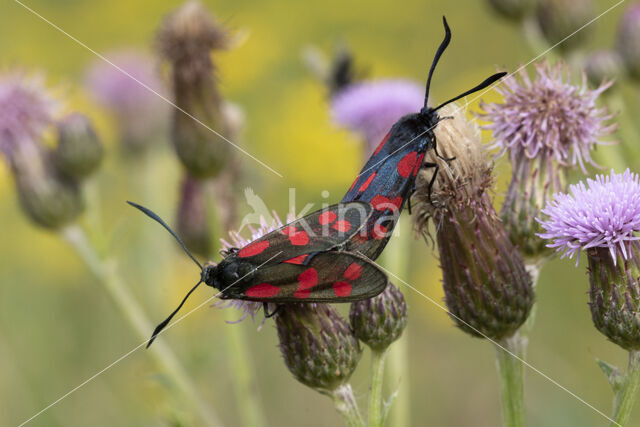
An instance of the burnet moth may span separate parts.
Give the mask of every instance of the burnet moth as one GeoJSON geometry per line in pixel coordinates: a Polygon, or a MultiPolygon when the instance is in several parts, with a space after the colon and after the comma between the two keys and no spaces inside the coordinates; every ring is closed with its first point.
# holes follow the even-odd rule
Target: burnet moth
{"type": "Polygon", "coordinates": [[[393,229],[405,203],[413,194],[416,175],[421,167],[431,167],[435,170],[428,188],[433,185],[439,166],[435,163],[423,163],[424,155],[432,149],[438,158],[449,161],[454,159],[443,158],[438,152],[434,129],[443,118],[438,115],[438,110],[448,104],[487,87],[503,77],[506,73],[502,72],[494,74],[475,87],[433,108],[428,106],[428,99],[433,72],[441,56],[451,41],[451,33],[445,17],[443,16],[445,36],[436,53],[430,68],[426,85],[424,107],[417,113],[404,116],[395,123],[371,156],[342,200],[343,203],[354,201],[365,201],[371,203],[374,209],[365,226],[365,232],[356,236],[347,243],[346,250],[356,251],[373,260],[379,256],[390,239],[393,229]]]}
{"type": "Polygon", "coordinates": [[[187,294],[179,305],[154,331],[147,347],[171,320],[198,286],[203,283],[218,290],[220,299],[235,299],[264,302],[265,314],[268,318],[266,303],[288,303],[349,302],[373,297],[382,292],[387,284],[387,275],[362,254],[343,250],[348,241],[359,233],[373,212],[373,207],[368,202],[351,202],[332,205],[294,221],[255,240],[242,248],[236,248],[222,253],[224,258],[219,264],[208,263],[203,266],[195,258],[176,234],[160,217],[150,210],[133,202],[128,203],[159,223],[172,235],[201,270],[200,280],[187,294]]]}

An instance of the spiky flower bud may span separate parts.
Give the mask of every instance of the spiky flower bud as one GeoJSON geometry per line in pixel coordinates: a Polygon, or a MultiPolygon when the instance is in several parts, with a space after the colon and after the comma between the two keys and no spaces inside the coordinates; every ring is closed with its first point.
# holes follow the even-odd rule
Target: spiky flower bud
{"type": "MultiPolygon", "coordinates": [[[[448,163],[440,161],[440,170],[430,192],[429,185],[434,169],[424,169],[419,173],[416,184],[417,215],[415,219],[418,230],[425,232],[429,218],[434,221],[442,271],[446,303],[453,318],[459,327],[472,335],[488,337],[496,340],[511,336],[528,317],[534,298],[531,279],[525,269],[524,261],[511,242],[493,207],[489,192],[492,184],[492,168],[479,138],[479,130],[464,119],[464,114],[451,106],[440,114],[455,117],[438,123],[436,131],[439,153],[443,156],[456,158],[448,163]]],[[[431,151],[431,162],[439,161],[431,151]]]]}
{"type": "Polygon", "coordinates": [[[618,52],[621,56],[628,74],[635,79],[640,79],[640,2],[634,2],[626,10],[619,24],[618,30],[616,47],[618,52]]]}
{"type": "Polygon", "coordinates": [[[513,20],[518,21],[530,13],[538,0],[488,0],[489,5],[498,13],[506,18],[513,20]]]}
{"type": "Polygon", "coordinates": [[[80,179],[87,177],[97,169],[103,157],[104,151],[101,143],[94,129],[90,120],[82,114],[78,113],[74,113],[65,117],[57,123],[58,135],[58,144],[53,156],[56,167],[65,175],[71,178],[80,179]]]}
{"type": "Polygon", "coordinates": [[[276,322],[281,351],[286,365],[297,380],[306,385],[321,392],[331,392],[341,385],[347,382],[357,365],[361,355],[361,348],[358,341],[351,331],[349,325],[338,313],[334,308],[326,304],[288,304],[281,308],[276,317],[276,322]]]}
{"type": "Polygon", "coordinates": [[[545,231],[540,237],[551,240],[550,246],[566,256],[572,257],[584,249],[588,258],[590,285],[590,305],[593,322],[597,329],[615,343],[628,350],[640,350],[640,245],[636,237],[640,229],[640,177],[628,170],[623,174],[615,174],[612,170],[609,176],[598,175],[595,180],[587,179],[587,186],[583,182],[570,186],[571,194],[557,194],[554,201],[548,204],[542,212],[544,216],[540,221],[545,231]]]}
{"type": "Polygon", "coordinates": [[[215,67],[211,57],[211,50],[226,48],[228,44],[227,32],[208,12],[198,1],[188,1],[165,19],[157,35],[159,52],[171,63],[174,100],[177,106],[189,114],[189,116],[178,110],[174,110],[172,136],[173,144],[180,159],[187,170],[195,177],[204,178],[217,175],[229,157],[230,145],[223,139],[211,131],[208,127],[223,135],[228,134],[221,112],[221,99],[214,80],[215,67]]]}
{"type": "Polygon", "coordinates": [[[40,142],[43,132],[52,125],[57,104],[45,88],[41,78],[29,77],[19,74],[7,74],[0,76],[0,150],[8,163],[13,176],[22,209],[35,223],[46,228],[57,229],[74,220],[82,210],[83,205],[78,186],[73,182],[61,176],[51,162],[51,154],[40,142]]]}
{"type": "Polygon", "coordinates": [[[609,81],[613,81],[620,76],[623,66],[621,57],[616,51],[608,50],[602,50],[594,52],[587,57],[585,68],[585,72],[589,81],[593,86],[597,86],[609,81]]]}
{"type": "Polygon", "coordinates": [[[177,231],[180,236],[189,250],[204,257],[210,257],[212,248],[210,236],[209,221],[207,213],[207,207],[205,187],[205,183],[197,180],[188,175],[184,179],[182,184],[177,219],[177,231]]]}
{"type": "Polygon", "coordinates": [[[159,95],[167,97],[166,91],[156,72],[153,58],[147,52],[128,49],[109,52],[105,55],[110,63],[100,59],[88,68],[86,75],[87,87],[95,99],[112,113],[119,136],[119,140],[126,159],[137,158],[153,148],[167,131],[166,125],[170,106],[159,95]]]}
{"type": "Polygon", "coordinates": [[[407,306],[403,295],[393,283],[388,283],[384,291],[376,297],[355,302],[351,304],[350,313],[350,323],[355,336],[374,351],[383,351],[399,338],[407,325],[407,306]]]}
{"type": "Polygon", "coordinates": [[[528,261],[534,263],[550,254],[545,242],[536,235],[541,231],[539,223],[535,219],[552,194],[566,189],[566,176],[569,169],[578,165],[586,173],[585,164],[594,164],[590,154],[596,145],[604,143],[603,138],[614,130],[616,126],[605,123],[612,117],[604,108],[597,108],[596,101],[597,97],[610,86],[612,82],[604,83],[594,91],[589,89],[584,78],[581,86],[573,85],[567,70],[560,63],[552,67],[546,62],[536,64],[537,75],[533,82],[523,70],[518,78],[510,77],[503,80],[504,85],[496,90],[504,97],[503,103],[481,104],[485,112],[479,116],[491,123],[484,128],[493,131],[494,142],[491,147],[499,150],[498,156],[508,154],[512,167],[512,179],[500,215],[511,239],[528,261]]]}
{"type": "Polygon", "coordinates": [[[558,47],[562,50],[568,51],[573,50],[583,45],[590,35],[593,28],[589,26],[583,28],[588,22],[594,18],[594,7],[593,0],[541,0],[538,8],[537,17],[538,23],[545,37],[550,45],[554,45],[562,41],[558,47]]]}

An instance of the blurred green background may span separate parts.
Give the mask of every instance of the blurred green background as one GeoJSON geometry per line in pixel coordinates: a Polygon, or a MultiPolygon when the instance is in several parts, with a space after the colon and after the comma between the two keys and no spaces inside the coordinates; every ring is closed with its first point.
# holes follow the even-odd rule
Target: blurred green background
{"type": "MultiPolygon", "coordinates": [[[[483,1],[414,0],[402,2],[283,1],[202,1],[229,27],[248,32],[248,39],[237,48],[217,55],[221,91],[226,98],[242,106],[248,119],[242,146],[285,176],[281,179],[245,156],[240,156],[249,186],[273,209],[285,214],[289,188],[295,188],[299,208],[309,202],[338,201],[360,167],[363,147],[356,136],[331,126],[325,89],[300,60],[302,49],[312,44],[330,53],[338,41],[345,41],[372,77],[408,77],[423,82],[435,48],[442,38],[441,15],[446,14],[453,31],[453,41],[436,72],[432,94],[441,100],[471,86],[499,66],[511,70],[535,57],[518,27],[496,16],[483,1]]],[[[57,236],[33,227],[20,212],[9,172],[3,166],[0,172],[0,222],[3,236],[0,246],[0,425],[17,425],[140,343],[102,287],[98,286],[86,268],[57,236]]],[[[103,216],[120,269],[152,320],[162,320],[198,277],[198,272],[161,229],[124,204],[125,199],[149,202],[140,188],[130,184],[116,145],[112,119],[90,99],[83,85],[84,72],[97,57],[11,0],[0,5],[0,66],[44,70],[51,85],[61,87],[71,109],[81,110],[97,122],[109,154],[97,178],[103,216]],[[155,262],[152,255],[162,250],[172,251],[168,262],[155,262]]],[[[457,330],[442,309],[398,283],[408,300],[410,321],[405,339],[409,342],[408,378],[410,394],[397,397],[410,405],[411,425],[456,426],[494,426],[502,424],[493,346],[483,340],[473,339],[457,330]]],[[[296,383],[282,362],[272,321],[260,331],[250,322],[227,326],[222,311],[203,307],[164,335],[203,395],[227,426],[239,425],[243,402],[233,395],[232,355],[225,328],[242,328],[251,350],[251,362],[267,425],[327,426],[342,423],[328,399],[296,383]]],[[[601,411],[609,414],[613,394],[595,362],[596,357],[624,367],[627,355],[594,330],[588,309],[586,268],[555,259],[544,267],[537,291],[538,312],[527,361],[601,411]]],[[[199,418],[171,393],[147,351],[139,350],[29,423],[35,426],[169,425],[173,422],[199,426],[199,418]]],[[[161,0],[122,1],[29,0],[24,3],[99,53],[122,47],[151,48],[154,32],[163,16],[181,2],[161,0]]],[[[608,425],[602,416],[530,369],[526,371],[527,414],[530,426],[585,426],[608,425]]],[[[405,280],[438,302],[442,301],[439,266],[431,248],[418,238],[406,255],[411,270],[405,280]]],[[[153,183],[164,191],[151,207],[167,219],[174,219],[181,170],[166,140],[162,143],[153,183]]],[[[611,47],[624,4],[597,20],[588,49],[611,47]]],[[[367,351],[352,381],[357,397],[365,402],[368,383],[368,355],[367,351]]],[[[497,162],[498,200],[510,176],[505,160],[497,162]]],[[[199,290],[184,312],[211,296],[208,288],[199,290]]],[[[635,88],[623,86],[627,104],[637,109],[635,88]]],[[[616,2],[597,0],[597,10],[602,12],[616,2]]],[[[638,407],[630,425],[640,425],[638,407]]],[[[637,168],[639,159],[628,157],[629,166],[637,168]]],[[[412,233],[405,221],[400,233],[412,233]]],[[[483,99],[497,100],[494,91],[483,99]]]]}

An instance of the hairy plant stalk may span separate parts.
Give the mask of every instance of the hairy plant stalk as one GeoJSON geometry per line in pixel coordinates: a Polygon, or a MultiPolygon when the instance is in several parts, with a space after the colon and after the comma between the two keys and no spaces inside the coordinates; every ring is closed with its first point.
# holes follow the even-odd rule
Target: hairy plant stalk
{"type": "Polygon", "coordinates": [[[369,399],[369,427],[382,427],[384,423],[385,414],[383,398],[383,387],[385,360],[388,350],[384,349],[385,350],[378,351],[372,350],[371,355],[371,387],[369,399]]]}
{"type": "Polygon", "coordinates": [[[610,426],[626,426],[629,421],[634,404],[636,403],[638,392],[640,388],[640,351],[636,350],[629,351],[629,358],[627,370],[620,386],[616,393],[614,400],[614,407],[612,417],[614,421],[610,426]]]}
{"type": "Polygon", "coordinates": [[[500,380],[502,408],[504,425],[506,427],[523,427],[525,424],[525,412],[523,382],[524,378],[524,369],[521,360],[524,355],[524,350],[526,343],[526,338],[521,337],[517,331],[513,336],[499,341],[496,347],[496,359],[500,380]]]}
{"type": "MultiPolygon", "coordinates": [[[[149,337],[154,325],[149,320],[124,281],[118,273],[114,262],[100,256],[87,237],[83,229],[76,225],[72,225],[60,231],[61,237],[74,249],[76,253],[111,296],[118,307],[139,338],[146,341],[149,337]]],[[[158,339],[150,349],[150,353],[156,361],[184,395],[186,401],[191,403],[199,414],[206,425],[213,427],[222,425],[214,411],[203,399],[173,352],[162,340],[158,339]]]]}
{"type": "Polygon", "coordinates": [[[348,427],[364,427],[364,422],[359,412],[358,406],[356,401],[350,384],[346,383],[337,387],[337,388],[329,393],[329,394],[333,401],[336,409],[343,418],[348,427]]]}

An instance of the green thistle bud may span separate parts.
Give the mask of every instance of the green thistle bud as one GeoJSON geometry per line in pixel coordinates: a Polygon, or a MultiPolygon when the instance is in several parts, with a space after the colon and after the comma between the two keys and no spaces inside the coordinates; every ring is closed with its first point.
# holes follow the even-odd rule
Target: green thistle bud
{"type": "Polygon", "coordinates": [[[587,250],[590,282],[590,306],[593,322],[597,329],[614,343],[628,350],[640,350],[640,246],[636,240],[629,244],[630,258],[625,260],[621,253],[616,255],[617,261],[612,257],[610,248],[597,247],[587,250]]]}
{"type": "Polygon", "coordinates": [[[624,14],[619,24],[616,47],[618,52],[621,56],[628,74],[635,79],[640,79],[640,6],[637,2],[630,5],[624,14]]]}
{"type": "Polygon", "coordinates": [[[361,355],[361,348],[357,339],[352,333],[348,324],[337,312],[334,308],[326,304],[288,304],[280,309],[276,318],[276,324],[280,343],[280,347],[285,363],[290,371],[298,381],[320,392],[329,393],[347,382],[357,365],[361,355]]]}
{"type": "Polygon", "coordinates": [[[204,257],[209,257],[211,254],[211,242],[207,211],[206,197],[204,183],[193,178],[187,175],[183,181],[181,190],[180,203],[178,208],[177,231],[189,250],[204,257]]]}
{"type": "Polygon", "coordinates": [[[384,291],[376,297],[351,303],[350,312],[350,323],[356,337],[372,349],[376,351],[382,351],[388,347],[401,336],[407,324],[406,302],[402,293],[392,283],[388,283],[384,291]]]}
{"type": "Polygon", "coordinates": [[[178,110],[173,111],[173,121],[172,140],[178,156],[191,175],[201,178],[216,176],[225,164],[229,156],[230,146],[225,140],[211,131],[208,127],[225,136],[229,133],[222,116],[221,99],[214,80],[215,67],[211,58],[211,50],[225,48],[229,42],[226,30],[211,17],[208,12],[198,1],[188,1],[166,18],[157,35],[159,52],[171,63],[174,98],[176,105],[193,116],[191,117],[178,110]],[[206,127],[196,121],[193,117],[206,125],[206,127]]]}
{"type": "Polygon", "coordinates": [[[593,0],[541,0],[539,5],[537,14],[538,22],[543,33],[549,44],[554,45],[567,37],[558,47],[562,50],[568,51],[581,47],[588,38],[593,28],[590,26],[583,28],[582,27],[594,18],[594,7],[593,0]]]}
{"type": "Polygon", "coordinates": [[[537,1],[538,0],[488,0],[489,5],[498,13],[506,18],[516,21],[520,20],[531,12],[537,1]]]}
{"type": "Polygon", "coordinates": [[[66,176],[72,178],[81,179],[86,177],[95,171],[99,165],[103,157],[104,152],[100,141],[89,119],[85,116],[78,113],[68,115],[57,124],[58,134],[58,145],[54,153],[53,159],[57,168],[66,176]]]}
{"type": "MultiPolygon", "coordinates": [[[[476,336],[484,336],[497,340],[511,336],[528,317],[534,298],[531,279],[525,269],[524,261],[511,242],[493,207],[489,194],[492,181],[492,169],[479,138],[479,131],[464,119],[464,115],[450,106],[441,116],[453,115],[455,119],[443,121],[436,128],[439,154],[456,159],[448,163],[440,162],[440,169],[429,199],[429,183],[433,173],[433,169],[425,169],[420,172],[416,184],[417,213],[416,218],[417,229],[425,232],[428,220],[433,219],[437,229],[436,234],[442,270],[446,304],[457,325],[466,332],[476,336]]],[[[439,160],[430,152],[433,161],[439,160]]]]}
{"type": "Polygon", "coordinates": [[[617,52],[608,50],[601,50],[593,53],[587,58],[585,66],[585,71],[590,83],[594,86],[597,86],[607,81],[613,81],[620,75],[623,65],[621,57],[617,52]]]}

